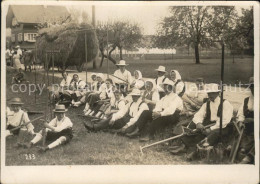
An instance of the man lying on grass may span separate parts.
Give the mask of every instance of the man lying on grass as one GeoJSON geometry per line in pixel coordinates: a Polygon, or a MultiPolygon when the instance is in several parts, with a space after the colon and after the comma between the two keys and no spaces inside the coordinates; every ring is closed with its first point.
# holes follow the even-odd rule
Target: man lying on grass
{"type": "Polygon", "coordinates": [[[44,152],[48,150],[56,147],[62,144],[66,144],[67,143],[73,138],[72,129],[73,124],[69,118],[64,115],[67,110],[64,105],[56,105],[55,109],[53,110],[56,116],[49,124],[45,122],[44,125],[46,128],[38,133],[36,135],[33,140],[29,143],[27,144],[27,148],[30,148],[35,144],[41,140],[45,138],[44,137],[43,135],[45,130],[46,136],[46,141],[51,141],[52,143],[47,146],[41,147],[40,146],[40,151],[44,151],[44,152]]]}

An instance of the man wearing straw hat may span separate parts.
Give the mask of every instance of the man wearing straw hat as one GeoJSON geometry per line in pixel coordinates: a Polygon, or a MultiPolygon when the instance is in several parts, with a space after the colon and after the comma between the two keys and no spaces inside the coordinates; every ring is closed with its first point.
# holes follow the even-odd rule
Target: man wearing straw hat
{"type": "Polygon", "coordinates": [[[159,66],[158,69],[154,69],[158,72],[157,76],[158,75],[156,79],[155,78],[155,83],[157,87],[158,91],[160,95],[160,99],[161,98],[165,95],[164,90],[161,86],[161,84],[168,78],[164,75],[166,74],[166,70],[164,66],[159,66]]]}
{"type": "Polygon", "coordinates": [[[116,129],[117,132],[126,133],[129,131],[133,131],[130,127],[135,124],[138,120],[143,111],[149,110],[149,109],[146,103],[142,102],[141,93],[142,92],[138,89],[133,89],[133,91],[129,94],[132,96],[133,102],[128,104],[124,106],[124,109],[121,109],[116,113],[111,116],[111,118],[102,121],[95,125],[95,124],[90,125],[85,123],[85,127],[90,130],[98,130],[106,128],[116,129]]]}
{"type": "Polygon", "coordinates": [[[128,86],[132,83],[133,80],[131,74],[127,69],[126,71],[126,66],[128,65],[125,60],[121,60],[115,65],[119,67],[119,69],[114,72],[114,76],[113,81],[115,84],[118,90],[119,88],[120,90],[121,86],[124,86],[124,89],[126,93],[127,91],[128,86]]]}
{"type": "Polygon", "coordinates": [[[171,124],[176,125],[179,120],[179,115],[183,108],[183,102],[181,98],[176,94],[172,91],[174,91],[174,82],[168,79],[166,79],[162,84],[165,94],[165,96],[157,102],[154,109],[153,110],[152,115],[152,119],[153,119],[148,129],[148,135],[140,139],[140,141],[148,141],[154,139],[155,132],[160,129],[164,128],[169,125],[171,124]]]}
{"type": "MultiPolygon", "coordinates": [[[[27,113],[22,110],[21,108],[24,103],[22,102],[20,98],[13,98],[9,103],[11,106],[11,110],[8,110],[7,113],[7,125],[6,136],[13,135],[19,135],[22,131],[22,134],[27,131],[32,135],[34,135],[34,127],[30,122],[30,120],[27,113]],[[17,129],[13,131],[9,131],[11,130],[24,124],[27,124],[27,125],[18,129],[17,129]]],[[[22,145],[22,143],[20,139],[18,139],[18,145],[22,145]]]]}
{"type": "Polygon", "coordinates": [[[240,163],[245,164],[250,164],[254,163],[255,150],[254,141],[254,79],[252,76],[249,80],[249,82],[250,96],[245,98],[242,105],[240,107],[238,111],[237,118],[238,123],[240,127],[244,126],[245,128],[244,134],[243,134],[240,146],[240,155],[244,156],[244,157],[240,163]]]}
{"type": "MultiPolygon", "coordinates": [[[[181,139],[184,144],[174,150],[170,152],[174,154],[188,150],[185,148],[190,148],[192,152],[187,156],[187,159],[190,160],[194,159],[197,154],[196,145],[200,143],[204,143],[208,146],[213,146],[217,144],[219,140],[220,116],[221,110],[220,105],[221,98],[220,100],[219,94],[221,90],[218,84],[213,83],[205,85],[205,91],[207,92],[209,99],[207,102],[202,105],[200,109],[194,116],[191,123],[188,126],[188,128],[193,129],[198,129],[199,133],[184,136],[181,139]],[[211,126],[207,128],[204,126],[211,126]]],[[[233,116],[233,107],[228,100],[224,100],[223,103],[222,126],[222,136],[226,136],[230,134],[232,128],[229,123],[230,123],[233,116]]]]}
{"type": "MultiPolygon", "coordinates": [[[[56,116],[50,123],[45,122],[44,125],[46,129],[46,140],[49,141],[53,141],[49,145],[44,147],[40,147],[41,152],[42,151],[46,151],[50,149],[52,149],[62,144],[68,143],[72,138],[73,136],[72,132],[72,128],[73,124],[69,118],[64,115],[67,110],[64,105],[56,105],[54,110],[53,110],[56,116]]],[[[38,133],[37,133],[33,140],[31,142],[27,144],[27,148],[29,148],[34,145],[38,142],[43,139],[42,133],[43,134],[42,130],[38,133]]]]}

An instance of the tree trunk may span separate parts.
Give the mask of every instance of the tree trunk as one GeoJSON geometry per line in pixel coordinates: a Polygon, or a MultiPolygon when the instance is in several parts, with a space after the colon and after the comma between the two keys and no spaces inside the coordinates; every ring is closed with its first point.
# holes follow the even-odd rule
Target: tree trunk
{"type": "Polygon", "coordinates": [[[114,63],[115,64],[116,64],[116,60],[113,59],[111,55],[114,50],[115,50],[116,46],[112,46],[114,47],[109,51],[108,59],[114,63]]]}
{"type": "Polygon", "coordinates": [[[122,51],[122,47],[119,47],[120,51],[120,60],[123,60],[122,51]]]}
{"type": "Polygon", "coordinates": [[[197,43],[195,43],[195,54],[196,64],[200,64],[199,51],[199,44],[197,43]]]}
{"type": "Polygon", "coordinates": [[[100,69],[102,67],[104,59],[104,58],[103,54],[101,57],[101,61],[99,67],[100,69]]]}
{"type": "Polygon", "coordinates": [[[97,68],[96,63],[96,59],[93,59],[93,69],[96,69],[97,68]]]}

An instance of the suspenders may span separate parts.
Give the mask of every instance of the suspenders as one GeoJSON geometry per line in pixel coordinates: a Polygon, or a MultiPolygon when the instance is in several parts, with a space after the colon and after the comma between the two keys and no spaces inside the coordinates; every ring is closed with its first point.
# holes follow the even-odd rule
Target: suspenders
{"type": "MultiPolygon", "coordinates": [[[[138,107],[138,112],[140,108],[140,106],[145,102],[141,102],[138,107]]],[[[133,101],[130,105],[129,110],[129,114],[130,112],[131,107],[134,102],[133,101]]]]}

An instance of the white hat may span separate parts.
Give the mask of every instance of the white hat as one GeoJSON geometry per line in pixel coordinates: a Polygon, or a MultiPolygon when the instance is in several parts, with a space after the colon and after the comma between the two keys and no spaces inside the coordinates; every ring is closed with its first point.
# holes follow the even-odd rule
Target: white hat
{"type": "Polygon", "coordinates": [[[171,80],[167,78],[166,79],[161,85],[163,86],[164,85],[169,85],[174,86],[174,82],[171,80]]]}
{"type": "Polygon", "coordinates": [[[133,89],[131,93],[128,95],[135,96],[141,96],[141,91],[138,89],[133,89]]]}
{"type": "Polygon", "coordinates": [[[18,46],[17,44],[16,48],[20,48],[19,44],[18,46]]]}
{"type": "Polygon", "coordinates": [[[115,65],[120,66],[124,66],[128,65],[128,63],[127,65],[125,60],[121,60],[115,65]]]}
{"type": "Polygon", "coordinates": [[[102,73],[97,73],[96,76],[97,77],[103,78],[101,79],[104,80],[104,75],[102,73]]]}
{"type": "Polygon", "coordinates": [[[158,69],[154,69],[161,72],[166,72],[165,67],[163,66],[159,66],[158,69]]]}
{"type": "Polygon", "coordinates": [[[205,91],[208,93],[220,92],[221,90],[219,85],[215,83],[209,83],[211,84],[206,84],[205,87],[205,91]]]}

